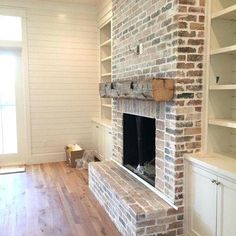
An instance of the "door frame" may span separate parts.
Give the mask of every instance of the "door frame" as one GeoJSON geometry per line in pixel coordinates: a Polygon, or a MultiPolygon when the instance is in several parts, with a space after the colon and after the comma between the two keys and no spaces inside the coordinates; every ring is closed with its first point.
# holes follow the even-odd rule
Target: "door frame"
{"type": "MultiPolygon", "coordinates": [[[[0,41],[0,49],[4,50],[15,51],[20,51],[21,58],[20,62],[21,72],[21,76],[20,74],[22,85],[22,97],[21,101],[23,104],[23,108],[22,115],[23,119],[21,122],[22,125],[21,130],[23,130],[22,145],[22,157],[2,162],[2,157],[0,160],[0,166],[14,165],[23,164],[27,164],[31,162],[31,124],[30,113],[29,92],[29,88],[28,65],[28,57],[27,32],[26,11],[20,8],[0,6],[0,15],[15,16],[20,16],[22,19],[22,42],[10,41],[0,41]]],[[[2,155],[7,156],[8,155],[2,155]]]]}

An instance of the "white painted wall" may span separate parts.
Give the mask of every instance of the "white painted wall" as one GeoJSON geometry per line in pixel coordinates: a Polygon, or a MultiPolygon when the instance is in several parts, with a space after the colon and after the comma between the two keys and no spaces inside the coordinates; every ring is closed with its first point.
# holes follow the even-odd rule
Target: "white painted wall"
{"type": "Polygon", "coordinates": [[[27,21],[28,55],[29,105],[31,124],[30,123],[31,137],[31,150],[32,156],[29,163],[34,163],[63,160],[63,149],[66,144],[76,142],[87,148],[91,148],[91,118],[99,115],[99,97],[98,93],[99,69],[98,31],[97,22],[97,11],[95,6],[82,5],[65,3],[59,3],[36,0],[27,1],[7,0],[8,1],[0,0],[0,6],[20,7],[26,10],[27,21]]]}

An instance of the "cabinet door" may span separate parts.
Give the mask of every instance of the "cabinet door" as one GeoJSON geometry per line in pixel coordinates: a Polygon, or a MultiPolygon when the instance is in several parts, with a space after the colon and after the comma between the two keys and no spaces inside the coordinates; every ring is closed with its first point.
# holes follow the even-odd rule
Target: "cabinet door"
{"type": "Polygon", "coordinates": [[[112,141],[112,133],[111,129],[107,128],[105,130],[105,146],[104,144],[105,148],[105,160],[110,160],[112,157],[113,142],[112,141]]]}
{"type": "Polygon", "coordinates": [[[221,178],[218,178],[218,182],[220,183],[218,186],[218,194],[217,205],[218,205],[217,212],[217,236],[235,236],[236,234],[236,216],[235,218],[236,212],[236,184],[234,183],[221,178]]]}
{"type": "Polygon", "coordinates": [[[190,165],[188,171],[186,191],[187,189],[187,201],[186,205],[187,209],[187,227],[188,235],[195,236],[216,236],[216,188],[217,188],[216,184],[212,183],[212,180],[216,180],[216,176],[213,175],[199,168],[190,165]]]}

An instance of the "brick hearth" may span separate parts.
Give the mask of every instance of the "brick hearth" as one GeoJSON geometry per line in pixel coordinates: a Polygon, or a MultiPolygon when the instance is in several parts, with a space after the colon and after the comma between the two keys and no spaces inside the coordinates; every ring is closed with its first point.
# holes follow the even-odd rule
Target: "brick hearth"
{"type": "Polygon", "coordinates": [[[89,186],[92,191],[100,203],[105,209],[121,233],[126,236],[143,235],[173,236],[183,234],[182,227],[183,226],[182,219],[183,208],[179,208],[178,211],[175,210],[163,200],[143,184],[112,161],[107,162],[97,163],[90,163],[89,168],[89,186]]]}

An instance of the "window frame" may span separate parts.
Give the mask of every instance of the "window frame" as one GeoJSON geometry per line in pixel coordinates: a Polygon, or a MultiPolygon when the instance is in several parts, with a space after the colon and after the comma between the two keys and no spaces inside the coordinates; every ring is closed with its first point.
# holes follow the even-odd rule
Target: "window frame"
{"type": "MultiPolygon", "coordinates": [[[[31,125],[29,99],[30,98],[29,93],[29,89],[28,66],[28,56],[27,33],[27,14],[25,8],[21,8],[2,6],[0,4],[0,15],[13,16],[17,16],[21,17],[22,21],[22,41],[8,41],[0,40],[0,50],[7,50],[19,52],[21,55],[21,67],[22,65],[21,75],[22,79],[21,80],[22,92],[23,92],[21,101],[20,102],[23,106],[24,109],[22,110],[20,120],[22,122],[22,126],[19,131],[21,135],[22,139],[21,140],[21,144],[22,150],[19,156],[12,156],[11,160],[7,158],[10,155],[2,155],[0,158],[1,165],[22,164],[30,163],[32,162],[31,158],[32,154],[31,149],[31,125]]],[[[19,122],[17,119],[17,123],[19,122]]]]}

